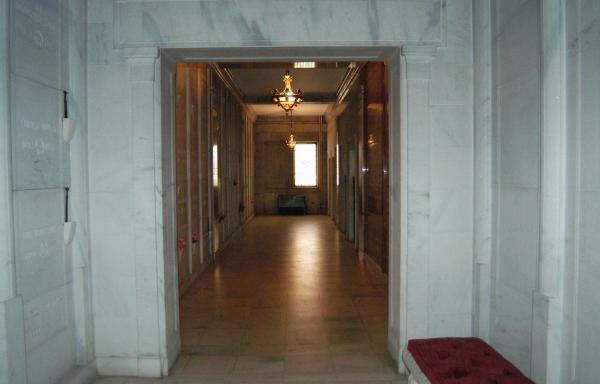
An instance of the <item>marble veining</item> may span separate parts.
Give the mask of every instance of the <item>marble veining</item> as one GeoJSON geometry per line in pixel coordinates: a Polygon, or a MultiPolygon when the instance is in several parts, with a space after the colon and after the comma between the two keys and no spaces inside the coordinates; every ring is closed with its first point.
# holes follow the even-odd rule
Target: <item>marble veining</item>
{"type": "Polygon", "coordinates": [[[14,188],[19,189],[42,188],[58,188],[61,184],[62,153],[61,149],[62,135],[60,120],[60,107],[61,93],[55,89],[23,78],[19,76],[13,76],[12,86],[13,114],[12,124],[15,128],[13,138],[13,176],[14,188]]]}
{"type": "Polygon", "coordinates": [[[11,59],[12,69],[15,73],[57,88],[62,88],[62,59],[63,49],[61,25],[61,11],[60,3],[56,1],[19,0],[14,2],[13,7],[12,37],[13,41],[11,53],[11,59]]]}
{"type": "Polygon", "coordinates": [[[141,1],[117,1],[115,11],[115,43],[120,47],[160,44],[164,47],[248,45],[311,45],[310,41],[318,41],[322,44],[348,45],[369,43],[382,44],[394,42],[416,42],[443,43],[445,0],[429,0],[425,1],[405,0],[400,1],[382,0],[368,1],[364,0],[296,1],[251,0],[247,1],[199,1],[179,0],[175,1],[155,1],[150,3],[141,1]],[[288,27],[281,28],[283,19],[288,27]]]}
{"type": "MultiPolygon", "coordinates": [[[[182,297],[179,313],[181,318],[182,352],[166,378],[158,379],[144,379],[145,383],[203,382],[211,383],[254,381],[264,383],[281,384],[291,382],[330,382],[341,383],[374,382],[384,384],[406,384],[406,378],[396,372],[396,368],[387,351],[388,301],[387,278],[372,264],[359,261],[351,243],[346,241],[326,215],[302,216],[258,216],[224,248],[221,261],[208,267],[199,278],[182,297]],[[274,239],[265,244],[264,238],[274,239]]],[[[110,380],[116,383],[133,383],[141,380],[119,377],[95,381],[100,384],[110,380]]]]}
{"type": "Polygon", "coordinates": [[[497,197],[497,227],[494,234],[498,239],[493,276],[490,341],[492,345],[502,353],[527,375],[531,373],[533,305],[533,294],[537,286],[539,245],[541,175],[540,170],[541,144],[541,125],[540,75],[539,56],[541,52],[541,38],[538,32],[540,4],[536,1],[523,1],[516,7],[509,3],[499,2],[495,8],[497,20],[492,52],[498,59],[494,67],[495,79],[493,85],[497,102],[494,113],[497,117],[494,126],[497,142],[497,163],[496,167],[497,197]]]}
{"type": "MultiPolygon", "coordinates": [[[[574,378],[584,384],[597,382],[599,283],[600,158],[597,150],[600,89],[599,70],[600,3],[595,0],[557,1],[505,0],[282,0],[99,0],[77,1],[0,0],[0,177],[0,210],[5,213],[0,230],[0,383],[57,381],[78,364],[82,366],[95,359],[100,372],[161,376],[179,350],[175,271],[165,256],[163,202],[170,186],[162,187],[163,137],[161,133],[163,72],[162,48],[194,48],[195,59],[209,48],[232,48],[225,54],[244,59],[253,47],[262,47],[265,56],[294,56],[308,47],[324,57],[332,45],[353,56],[356,46],[376,47],[391,61],[392,113],[404,136],[390,136],[395,144],[390,154],[403,171],[392,168],[391,205],[396,213],[391,224],[402,222],[402,243],[394,237],[392,254],[401,256],[391,262],[390,346],[397,352],[408,337],[480,334],[538,382],[562,383],[574,378]],[[79,224],[72,249],[62,245],[63,186],[72,186],[71,218],[79,224]],[[79,127],[71,145],[61,143],[62,89],[69,91],[70,111],[79,127]],[[566,119],[567,132],[560,131],[559,119],[566,119]],[[403,45],[402,52],[385,50],[403,45]],[[576,297],[574,305],[562,297],[576,297]],[[291,29],[281,29],[284,19],[291,29]]],[[[355,361],[333,360],[345,368],[355,361]]],[[[383,332],[378,332],[378,342],[385,343],[383,332]]]]}
{"type": "MultiPolygon", "coordinates": [[[[92,248],[100,266],[94,273],[96,281],[129,287],[126,276],[134,276],[138,264],[142,268],[157,268],[165,280],[158,285],[159,295],[156,299],[146,294],[117,299],[150,309],[158,299],[159,313],[164,313],[170,328],[174,323],[168,309],[178,304],[162,297],[170,292],[172,278],[167,259],[164,265],[150,263],[149,254],[163,255],[160,223],[151,221],[151,200],[155,205],[155,212],[159,212],[164,197],[155,181],[155,194],[138,193],[149,187],[150,169],[154,169],[154,180],[160,180],[160,163],[163,150],[158,127],[154,128],[154,158],[150,158],[150,124],[156,124],[160,117],[146,123],[129,124],[131,117],[137,121],[153,102],[155,117],[160,108],[159,92],[150,92],[137,76],[131,78],[130,65],[150,65],[157,52],[149,47],[195,48],[235,46],[312,46],[319,55],[327,56],[327,46],[375,46],[412,42],[441,46],[432,62],[431,71],[424,71],[419,61],[419,50],[406,50],[406,54],[415,56],[414,75],[418,78],[410,92],[409,108],[414,126],[410,136],[416,145],[429,146],[432,129],[444,136],[434,143],[436,149],[453,157],[452,163],[439,162],[440,157],[430,158],[429,152],[412,151],[409,182],[412,187],[408,227],[411,279],[425,289],[414,289],[410,298],[408,327],[414,335],[426,335],[431,331],[462,336],[470,331],[469,280],[459,276],[471,275],[468,259],[472,253],[468,249],[461,253],[470,236],[472,209],[462,209],[471,197],[472,155],[471,112],[466,108],[470,103],[471,23],[465,13],[470,13],[471,1],[464,0],[447,3],[443,1],[330,1],[276,2],[251,0],[243,2],[223,1],[116,1],[114,20],[110,15],[111,1],[92,1],[88,10],[88,57],[89,101],[90,156],[90,184],[93,237],[92,248]],[[427,277],[430,263],[443,256],[437,252],[430,257],[430,244],[437,244],[439,238],[456,249],[456,264],[452,264],[452,270],[432,272],[432,281],[436,282],[434,293],[454,285],[463,299],[455,311],[444,309],[444,319],[430,315],[431,322],[423,321],[422,315],[434,312],[439,300],[427,300],[427,277]],[[434,164],[431,174],[438,201],[449,201],[450,208],[434,220],[436,234],[429,236],[429,164],[434,164]],[[108,248],[100,244],[109,241],[137,254],[136,264],[122,263],[120,271],[111,266],[115,259],[108,248]],[[296,28],[294,36],[279,32],[279,22],[287,6],[291,6],[295,16],[290,21],[296,28]],[[134,213],[115,227],[115,220],[102,213],[116,209],[134,213]],[[128,99],[128,93],[115,93],[113,89],[121,89],[128,80],[131,91],[144,100],[128,99]],[[156,248],[133,244],[134,239],[148,239],[156,248]],[[431,78],[431,98],[426,96],[424,83],[431,78]],[[447,178],[446,173],[459,171],[461,178],[447,178]],[[460,225],[453,227],[450,223],[457,218],[460,225]],[[116,143],[111,140],[116,135],[122,138],[116,143]],[[147,211],[139,214],[138,205],[147,211]],[[135,169],[143,171],[138,178],[135,169]]],[[[102,372],[131,372],[142,374],[132,349],[120,342],[124,338],[130,342],[139,337],[131,333],[132,319],[116,316],[115,310],[108,310],[107,315],[95,319],[96,337],[101,340],[102,357],[99,366],[102,372]],[[124,327],[123,335],[106,333],[121,321],[124,327]]],[[[104,292],[98,282],[94,287],[95,301],[103,307],[110,305],[111,295],[104,292]]],[[[168,349],[176,343],[159,322],[156,326],[168,349]]],[[[298,55],[294,50],[268,51],[265,47],[265,56],[298,55]]],[[[197,58],[203,52],[182,51],[181,56],[197,58]]],[[[399,201],[400,186],[394,184],[392,201],[399,201]]],[[[247,55],[244,50],[226,53],[235,57],[247,55]]],[[[397,320],[402,316],[394,312],[390,317],[397,320]]],[[[436,50],[426,46],[427,55],[436,50]]],[[[150,340],[144,340],[142,344],[151,346],[150,340]]]]}
{"type": "Polygon", "coordinates": [[[597,1],[581,0],[569,5],[569,20],[574,19],[568,35],[568,43],[573,54],[568,61],[570,74],[574,77],[570,89],[573,102],[570,106],[570,124],[578,127],[575,138],[580,156],[576,165],[581,177],[573,191],[579,203],[578,221],[574,227],[579,229],[579,237],[575,250],[577,254],[575,269],[578,272],[571,277],[577,297],[577,305],[572,315],[576,332],[574,342],[577,361],[574,367],[577,379],[584,383],[593,383],[600,375],[600,367],[597,363],[598,347],[600,340],[600,328],[598,323],[600,303],[598,292],[600,287],[597,277],[600,270],[599,254],[600,246],[599,234],[600,223],[598,219],[600,212],[600,185],[598,181],[599,169],[597,144],[600,139],[598,125],[600,118],[600,110],[597,102],[600,96],[600,72],[597,64],[600,58],[600,5],[597,1]]]}

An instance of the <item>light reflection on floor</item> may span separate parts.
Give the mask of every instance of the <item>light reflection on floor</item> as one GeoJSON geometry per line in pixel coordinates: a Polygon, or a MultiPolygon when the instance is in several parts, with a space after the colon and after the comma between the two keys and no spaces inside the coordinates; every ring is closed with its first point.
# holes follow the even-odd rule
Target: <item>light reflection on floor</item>
{"type": "Polygon", "coordinates": [[[159,381],[115,379],[119,383],[161,382],[176,383],[321,383],[387,384],[406,383],[405,379],[395,373],[391,359],[387,353],[387,278],[377,270],[359,261],[351,244],[346,242],[327,216],[311,216],[291,217],[271,216],[255,218],[223,251],[218,266],[209,268],[181,299],[180,306],[182,344],[183,352],[177,361],[170,377],[159,381]]]}

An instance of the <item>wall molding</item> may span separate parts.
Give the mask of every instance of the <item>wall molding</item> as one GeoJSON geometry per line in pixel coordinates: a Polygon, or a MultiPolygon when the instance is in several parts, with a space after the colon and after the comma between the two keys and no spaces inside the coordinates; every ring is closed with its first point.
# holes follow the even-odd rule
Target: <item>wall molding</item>
{"type": "MultiPolygon", "coordinates": [[[[336,103],[341,104],[345,101],[344,100],[350,91],[355,82],[360,78],[360,74],[365,64],[364,62],[355,62],[348,67],[340,84],[336,93],[336,103]]],[[[342,112],[339,110],[338,115],[342,112]]]]}
{"type": "Polygon", "coordinates": [[[114,5],[114,46],[121,48],[130,47],[159,46],[163,48],[257,46],[314,46],[313,41],[319,40],[317,45],[339,45],[362,46],[366,42],[382,45],[399,45],[407,43],[446,45],[446,0],[411,1],[407,0],[308,0],[301,2],[290,0],[249,0],[242,2],[203,0],[155,0],[151,2],[140,0],[115,0],[114,5]],[[285,11],[297,16],[290,20],[294,31],[305,31],[306,38],[301,40],[292,31],[288,34],[279,30],[260,29],[264,19],[278,20],[285,11]],[[328,27],[333,24],[343,25],[352,23],[353,28],[336,31],[328,27]],[[224,15],[224,19],[215,16],[224,10],[238,7],[238,12],[224,15]],[[327,30],[326,39],[311,36],[327,30]],[[346,8],[348,12],[337,12],[337,8],[346,8]],[[332,15],[326,19],[314,15],[332,15]],[[392,25],[405,26],[397,30],[392,25]],[[181,21],[173,24],[174,17],[181,21]],[[373,23],[374,18],[379,19],[379,23],[373,23]],[[352,15],[349,21],[346,15],[352,15]],[[260,10],[260,16],[255,11],[260,10]]]}
{"type": "Polygon", "coordinates": [[[97,359],[99,373],[122,374],[118,372],[109,372],[104,366],[124,368],[123,374],[148,375],[159,377],[163,372],[163,360],[167,359],[166,347],[161,336],[162,316],[160,292],[163,288],[159,285],[164,279],[148,279],[148,274],[160,274],[163,268],[162,248],[163,242],[162,229],[163,217],[162,204],[157,203],[158,195],[162,190],[162,177],[161,142],[156,142],[160,135],[160,101],[155,95],[160,94],[159,51],[153,47],[125,51],[129,68],[130,109],[133,161],[133,192],[136,197],[133,203],[134,218],[133,223],[135,270],[137,337],[137,347],[140,358],[133,359],[114,357],[97,359]],[[157,356],[153,358],[140,356],[157,356]]]}
{"type": "Polygon", "coordinates": [[[549,0],[541,3],[541,132],[541,157],[540,256],[538,267],[538,286],[534,296],[532,356],[532,376],[535,381],[551,384],[558,384],[562,382],[561,370],[564,350],[565,331],[563,322],[566,258],[566,227],[567,205],[566,170],[568,166],[568,141],[566,129],[566,35],[565,2],[561,0],[549,0]]]}
{"type": "Polygon", "coordinates": [[[493,198],[493,146],[492,98],[492,13],[490,0],[473,1],[473,30],[474,50],[478,52],[478,59],[474,64],[474,111],[473,115],[474,135],[474,195],[473,282],[473,319],[472,324],[475,335],[489,342],[490,336],[492,276],[491,278],[493,214],[492,202],[493,198]]]}
{"type": "Polygon", "coordinates": [[[164,359],[159,357],[119,357],[115,356],[105,357],[100,356],[96,358],[96,366],[99,375],[117,375],[128,376],[151,377],[160,377],[161,375],[164,364],[164,359]]]}
{"type": "Polygon", "coordinates": [[[16,276],[14,259],[13,228],[13,204],[12,193],[13,189],[12,174],[12,160],[11,151],[12,144],[10,130],[11,125],[10,106],[10,34],[9,1],[1,1],[0,6],[0,209],[3,213],[0,217],[0,243],[4,245],[0,249],[0,287],[0,302],[11,298],[15,295],[16,287],[16,276]]]}
{"type": "Polygon", "coordinates": [[[230,70],[224,67],[217,63],[209,63],[210,66],[225,85],[234,96],[239,104],[244,106],[245,95],[241,89],[237,84],[230,70]]]}
{"type": "MultiPolygon", "coordinates": [[[[401,76],[402,81],[401,92],[404,96],[401,100],[401,114],[404,127],[401,131],[405,136],[401,142],[405,149],[405,157],[396,161],[394,154],[394,141],[390,138],[390,164],[397,161],[401,164],[409,164],[408,168],[403,168],[400,177],[404,178],[407,191],[402,201],[407,207],[405,227],[406,231],[404,242],[406,248],[402,263],[400,281],[404,284],[401,290],[406,295],[400,298],[401,305],[406,307],[401,312],[407,317],[399,319],[403,330],[400,342],[402,349],[412,338],[426,338],[429,334],[429,300],[427,295],[429,282],[430,234],[430,120],[417,111],[429,111],[431,66],[436,54],[436,48],[429,46],[403,46],[400,52],[403,65],[401,76]],[[410,138],[410,145],[406,142],[410,138]],[[425,294],[426,298],[421,297],[425,294]]],[[[395,182],[390,171],[390,186],[395,182]]],[[[390,214],[393,212],[390,200],[390,214]]],[[[395,223],[390,220],[390,227],[395,223]]],[[[389,93],[392,100],[393,93],[389,93]]]]}

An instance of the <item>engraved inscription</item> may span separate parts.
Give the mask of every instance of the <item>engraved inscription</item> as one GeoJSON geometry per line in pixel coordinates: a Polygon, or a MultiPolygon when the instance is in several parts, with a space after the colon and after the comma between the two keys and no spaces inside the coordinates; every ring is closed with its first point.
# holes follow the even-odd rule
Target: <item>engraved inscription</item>
{"type": "Polygon", "coordinates": [[[44,36],[42,32],[40,31],[35,31],[33,35],[33,40],[35,44],[38,48],[42,48],[44,44],[44,36]]]}
{"type": "Polygon", "coordinates": [[[60,1],[54,0],[35,1],[29,0],[19,0],[14,2],[14,11],[12,56],[15,72],[28,78],[34,79],[46,84],[59,88],[60,73],[61,35],[61,20],[59,12],[60,1]]]}
{"type": "Polygon", "coordinates": [[[25,329],[26,345],[28,350],[32,349],[39,345],[57,333],[68,327],[66,292],[64,287],[61,287],[24,304],[24,310],[25,329]]]}
{"type": "Polygon", "coordinates": [[[21,102],[15,103],[14,118],[15,125],[13,151],[16,161],[12,164],[15,168],[15,188],[24,189],[44,187],[59,187],[60,181],[61,149],[60,145],[61,141],[59,126],[60,115],[59,104],[59,93],[51,88],[24,79],[16,78],[14,85],[15,99],[21,102]],[[56,99],[56,103],[48,102],[56,99]]]}
{"type": "Polygon", "coordinates": [[[34,300],[52,290],[65,285],[65,261],[63,241],[63,232],[61,202],[62,192],[61,188],[51,190],[39,190],[17,191],[15,195],[15,243],[18,291],[22,295],[25,302],[34,300]]]}

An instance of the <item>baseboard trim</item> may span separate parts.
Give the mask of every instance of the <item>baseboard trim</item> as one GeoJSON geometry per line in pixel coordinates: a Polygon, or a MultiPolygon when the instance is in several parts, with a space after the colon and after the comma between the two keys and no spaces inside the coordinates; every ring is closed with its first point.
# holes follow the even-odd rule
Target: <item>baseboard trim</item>
{"type": "Polygon", "coordinates": [[[81,366],[76,368],[70,373],[61,380],[60,379],[60,383],[65,384],[87,384],[93,382],[93,380],[97,378],[98,374],[95,363],[95,361],[85,366],[81,366]]]}
{"type": "Polygon", "coordinates": [[[254,212],[253,214],[248,217],[245,221],[243,225],[245,226],[246,225],[254,219],[256,215],[254,212]]]}
{"type": "Polygon", "coordinates": [[[396,364],[397,371],[402,374],[407,373],[407,369],[402,358],[402,353],[403,351],[401,346],[399,343],[400,337],[398,329],[394,327],[388,328],[388,349],[392,357],[396,364]]]}
{"type": "Polygon", "coordinates": [[[201,268],[194,273],[191,278],[187,281],[179,292],[180,299],[188,290],[198,279],[207,268],[219,259],[219,255],[222,250],[226,248],[229,244],[255,217],[255,215],[252,215],[237,229],[225,243],[221,245],[219,249],[215,254],[213,259],[201,266],[201,268]]]}
{"type": "Polygon", "coordinates": [[[358,250],[359,259],[367,264],[369,268],[373,268],[377,270],[380,273],[386,276],[387,276],[387,273],[383,271],[383,268],[371,258],[368,254],[363,251],[358,250]]]}
{"type": "Polygon", "coordinates": [[[246,221],[241,224],[224,243],[222,243],[215,255],[215,261],[219,260],[220,253],[229,246],[232,241],[239,235],[255,216],[254,214],[253,216],[246,221]]]}
{"type": "Polygon", "coordinates": [[[96,365],[99,376],[130,376],[152,378],[159,378],[167,374],[163,372],[163,367],[169,363],[164,362],[165,358],[157,357],[96,357],[96,365]]]}

